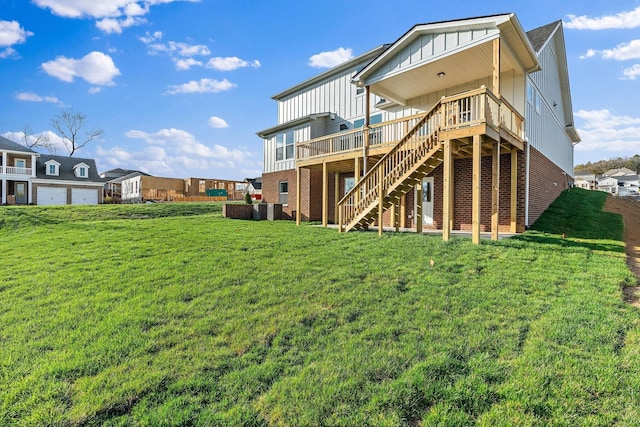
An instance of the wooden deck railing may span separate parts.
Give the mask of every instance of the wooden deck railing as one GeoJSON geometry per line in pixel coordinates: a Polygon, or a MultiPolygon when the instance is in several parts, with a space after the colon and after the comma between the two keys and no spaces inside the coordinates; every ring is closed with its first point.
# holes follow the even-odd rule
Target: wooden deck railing
{"type": "MultiPolygon", "coordinates": [[[[443,98],[436,104],[443,107],[442,121],[436,125],[443,131],[450,131],[485,124],[497,131],[502,129],[523,140],[523,128],[524,118],[506,100],[499,98],[486,88],[482,88],[443,98]]],[[[299,162],[363,149],[367,130],[369,132],[369,148],[390,146],[397,143],[407,134],[408,130],[413,128],[425,114],[420,114],[370,126],[369,130],[362,128],[325,136],[296,144],[296,157],[299,162]]]]}

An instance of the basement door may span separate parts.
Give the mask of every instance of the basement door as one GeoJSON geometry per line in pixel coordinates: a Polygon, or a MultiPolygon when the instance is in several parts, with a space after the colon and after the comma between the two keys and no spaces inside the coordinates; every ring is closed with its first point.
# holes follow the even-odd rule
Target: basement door
{"type": "Polygon", "coordinates": [[[433,225],[433,206],[434,184],[434,177],[424,177],[422,183],[422,207],[423,225],[433,225]]]}

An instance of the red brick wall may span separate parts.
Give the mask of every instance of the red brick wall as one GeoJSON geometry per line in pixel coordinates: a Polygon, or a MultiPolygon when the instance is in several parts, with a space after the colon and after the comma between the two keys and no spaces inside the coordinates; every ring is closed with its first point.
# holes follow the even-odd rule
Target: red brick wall
{"type": "Polygon", "coordinates": [[[561,192],[569,187],[570,177],[537,150],[531,147],[529,167],[530,171],[529,194],[529,218],[528,225],[532,225],[555,199],[559,196],[561,192]]]}
{"type": "Polygon", "coordinates": [[[253,218],[253,205],[247,204],[224,204],[222,212],[223,217],[227,218],[238,219],[245,219],[249,220],[253,218]]]}
{"type": "MultiPolygon", "coordinates": [[[[317,221],[321,220],[322,212],[322,171],[305,169],[301,169],[301,191],[303,195],[301,202],[301,219],[304,221],[317,221]]],[[[279,183],[282,181],[288,181],[288,204],[283,207],[283,219],[296,219],[296,174],[295,170],[287,170],[285,171],[263,174],[262,195],[262,200],[267,203],[279,203],[279,183]]],[[[333,204],[333,184],[334,186],[333,174],[329,174],[329,186],[330,206],[333,204]]],[[[330,219],[334,209],[330,207],[330,219]]]]}

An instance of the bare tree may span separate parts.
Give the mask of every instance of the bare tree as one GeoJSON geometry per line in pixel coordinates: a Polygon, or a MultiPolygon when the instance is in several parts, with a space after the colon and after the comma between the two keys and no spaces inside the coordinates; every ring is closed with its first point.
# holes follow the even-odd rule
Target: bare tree
{"type": "Polygon", "coordinates": [[[57,133],[62,139],[65,146],[69,152],[69,157],[73,156],[76,151],[82,148],[92,141],[102,138],[104,131],[99,129],[87,132],[83,135],[80,135],[81,130],[86,126],[86,116],[79,112],[69,111],[64,111],[53,119],[51,123],[57,133]]]}
{"type": "Polygon", "coordinates": [[[48,135],[43,133],[37,134],[33,134],[31,127],[29,125],[25,125],[22,130],[23,143],[27,148],[31,149],[37,147],[41,147],[46,149],[50,152],[54,151],[53,150],[53,145],[50,141],[48,135]]]}

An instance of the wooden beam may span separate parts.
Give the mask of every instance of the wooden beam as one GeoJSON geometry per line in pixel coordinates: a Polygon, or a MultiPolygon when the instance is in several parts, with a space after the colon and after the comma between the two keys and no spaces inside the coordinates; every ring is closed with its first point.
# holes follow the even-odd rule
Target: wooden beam
{"type": "MultiPolygon", "coordinates": [[[[360,160],[359,158],[355,158],[355,165],[354,169],[355,185],[357,185],[358,184],[361,178],[360,177],[360,160]]],[[[356,194],[356,203],[359,203],[360,201],[361,192],[359,190],[356,194]]]]}
{"type": "Polygon", "coordinates": [[[422,191],[422,180],[416,186],[416,231],[418,233],[423,233],[423,225],[422,204],[422,200],[423,196],[422,191]]]}
{"type": "Polygon", "coordinates": [[[399,219],[400,211],[401,197],[394,202],[394,211],[395,209],[393,220],[395,224],[395,231],[399,233],[400,223],[400,217],[399,219]]]}
{"type": "Polygon", "coordinates": [[[493,94],[500,98],[500,66],[501,54],[500,50],[501,44],[499,37],[493,40],[493,61],[492,90],[493,94]]]}
{"type": "Polygon", "coordinates": [[[518,166],[517,151],[512,149],[511,154],[511,178],[510,211],[510,229],[511,233],[517,233],[517,195],[518,173],[518,166]]]}
{"type": "Polygon", "coordinates": [[[399,213],[400,217],[399,224],[401,228],[406,228],[406,194],[405,194],[401,197],[400,202],[400,206],[399,213]]]}
{"type": "Polygon", "coordinates": [[[443,179],[443,207],[442,230],[442,236],[444,241],[448,241],[450,238],[451,224],[451,211],[453,194],[451,182],[453,157],[452,156],[452,145],[450,140],[445,140],[443,144],[444,148],[443,179]]]}
{"type": "Polygon", "coordinates": [[[390,208],[390,226],[397,229],[397,224],[396,220],[397,216],[397,204],[396,200],[392,200],[392,202],[390,208]]]}
{"type": "Polygon", "coordinates": [[[297,166],[296,171],[296,224],[299,226],[301,223],[301,168],[297,166]]]}
{"type": "Polygon", "coordinates": [[[322,226],[327,228],[328,222],[328,170],[327,163],[325,162],[323,163],[322,186],[322,226]]]}
{"type": "Polygon", "coordinates": [[[338,172],[334,173],[334,202],[335,206],[334,211],[334,224],[338,224],[339,220],[338,215],[339,208],[338,210],[338,203],[340,200],[340,174],[341,173],[338,172]]]}
{"type": "Polygon", "coordinates": [[[491,236],[492,240],[499,240],[499,203],[500,161],[500,143],[494,143],[494,150],[492,156],[492,195],[491,218],[491,236]]]}
{"type": "Polygon", "coordinates": [[[381,175],[378,180],[378,190],[379,194],[378,201],[378,232],[379,236],[382,236],[383,230],[383,205],[384,201],[383,184],[382,186],[383,179],[381,175]]]}
{"type": "Polygon", "coordinates": [[[481,137],[476,134],[473,138],[472,178],[472,241],[475,245],[480,243],[480,233],[481,197],[481,137]]]}

